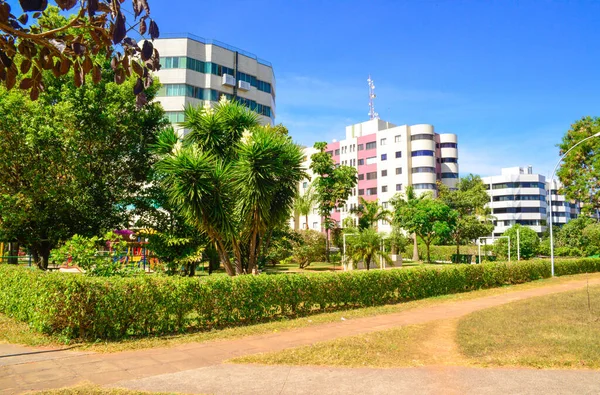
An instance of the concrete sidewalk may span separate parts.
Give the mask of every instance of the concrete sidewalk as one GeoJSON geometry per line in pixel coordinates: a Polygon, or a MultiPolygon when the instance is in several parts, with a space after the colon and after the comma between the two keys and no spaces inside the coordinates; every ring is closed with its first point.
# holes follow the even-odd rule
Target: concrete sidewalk
{"type": "MultiPolygon", "coordinates": [[[[586,286],[588,280],[582,279],[560,284],[468,300],[443,303],[434,306],[413,309],[393,314],[355,319],[299,329],[237,339],[186,344],[170,348],[162,348],[107,354],[101,354],[66,351],[39,352],[48,349],[34,349],[9,345],[0,345],[0,394],[19,393],[30,390],[57,388],[74,385],[83,381],[89,381],[101,385],[120,383],[134,383],[140,385],[142,379],[151,382],[150,376],[175,377],[163,375],[180,372],[182,376],[212,371],[210,369],[196,370],[200,368],[222,369],[237,373],[241,368],[239,364],[223,367],[222,363],[231,358],[250,354],[282,350],[323,341],[407,325],[424,323],[436,320],[462,317],[472,312],[528,298],[578,289],[586,286]]],[[[246,385],[263,377],[254,374],[245,377],[246,385]]],[[[600,277],[589,280],[590,285],[600,284],[600,277]]],[[[294,370],[280,367],[278,371],[294,370]]],[[[251,366],[244,369],[253,369],[257,367],[251,366]]]]}

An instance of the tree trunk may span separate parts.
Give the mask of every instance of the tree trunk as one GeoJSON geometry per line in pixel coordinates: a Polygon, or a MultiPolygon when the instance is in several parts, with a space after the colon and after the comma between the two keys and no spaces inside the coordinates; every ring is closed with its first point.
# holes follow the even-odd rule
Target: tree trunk
{"type": "Polygon", "coordinates": [[[430,257],[430,243],[432,242],[426,242],[425,240],[426,246],[427,258],[427,262],[429,263],[431,262],[430,257]]]}
{"type": "Polygon", "coordinates": [[[330,261],[329,251],[330,243],[329,229],[326,228],[326,262],[329,263],[330,261]]]}
{"type": "Polygon", "coordinates": [[[41,246],[34,247],[34,258],[39,269],[43,270],[47,270],[49,261],[50,250],[49,246],[43,244],[48,244],[43,242],[41,246]]]}
{"type": "Polygon", "coordinates": [[[305,223],[306,228],[304,229],[308,230],[309,228],[309,218],[308,214],[305,215],[306,225],[305,223]]]}
{"type": "Polygon", "coordinates": [[[196,262],[188,264],[189,270],[188,276],[190,277],[194,277],[195,276],[196,268],[196,262]]]}
{"type": "Polygon", "coordinates": [[[8,264],[13,264],[17,265],[19,263],[18,262],[19,242],[10,242],[9,245],[9,251],[8,264]]]}
{"type": "Polygon", "coordinates": [[[413,246],[413,261],[419,261],[417,237],[416,233],[413,233],[413,241],[414,239],[413,246]]]}

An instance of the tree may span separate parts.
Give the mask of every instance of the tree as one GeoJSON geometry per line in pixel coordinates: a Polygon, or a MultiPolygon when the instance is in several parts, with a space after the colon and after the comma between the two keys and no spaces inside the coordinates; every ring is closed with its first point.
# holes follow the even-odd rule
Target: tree
{"type": "Polygon", "coordinates": [[[314,262],[320,262],[325,258],[326,254],[325,244],[324,241],[325,237],[321,232],[309,229],[301,232],[299,232],[300,240],[294,240],[291,258],[293,262],[297,263],[301,269],[305,268],[314,262]]]}
{"type": "Polygon", "coordinates": [[[309,221],[308,216],[312,211],[317,201],[317,196],[314,190],[313,184],[311,183],[306,190],[302,195],[298,194],[295,199],[294,206],[294,210],[297,216],[304,216],[306,224],[306,229],[309,229],[309,221]]]}
{"type": "Polygon", "coordinates": [[[69,74],[77,87],[83,86],[86,75],[91,75],[94,82],[99,84],[102,79],[103,59],[98,59],[97,54],[112,56],[111,64],[115,83],[122,84],[133,74],[137,74],[136,81],[130,88],[136,93],[139,105],[145,104],[146,100],[144,89],[152,85],[152,79],[149,72],[159,70],[159,55],[150,41],[145,40],[141,46],[128,35],[133,31],[142,36],[148,32],[152,40],[159,37],[158,25],[150,17],[150,8],[147,0],[132,0],[133,10],[133,24],[128,29],[125,13],[121,6],[123,1],[108,1],[90,0],[86,1],[66,0],[55,0],[56,5],[63,11],[73,12],[68,21],[61,17],[63,23],[55,24],[58,8],[48,6],[48,0],[19,0],[23,14],[18,16],[18,10],[13,10],[6,0],[0,0],[0,81],[4,81],[6,88],[10,90],[19,83],[20,89],[29,90],[31,100],[36,100],[46,88],[43,76],[45,70],[51,70],[56,77],[69,74]],[[115,52],[117,46],[121,52],[115,52]]]}
{"type": "MultiPolygon", "coordinates": [[[[137,82],[133,76],[120,86],[112,82],[115,73],[106,61],[102,69],[102,79],[97,85],[87,81],[78,88],[73,81],[73,72],[57,77],[48,71],[43,72],[43,80],[46,88],[37,101],[33,101],[21,90],[8,91],[0,86],[0,200],[0,240],[16,240],[30,249],[38,266],[43,269],[47,268],[50,251],[60,242],[76,234],[87,237],[92,237],[128,224],[129,220],[128,206],[147,183],[153,159],[150,146],[155,143],[159,131],[167,125],[162,108],[159,104],[148,104],[138,109],[132,88],[137,82]]],[[[149,99],[153,99],[158,89],[157,83],[144,91],[149,99]]]]}
{"type": "Polygon", "coordinates": [[[318,210],[321,217],[323,218],[327,237],[327,262],[329,262],[329,230],[334,226],[330,217],[333,210],[344,205],[357,181],[357,172],[354,167],[343,165],[336,165],[329,153],[325,152],[328,143],[322,142],[317,142],[313,147],[319,151],[311,156],[311,169],[318,176],[314,183],[318,198],[318,210]]]}
{"type": "Polygon", "coordinates": [[[349,239],[349,254],[352,260],[355,264],[362,261],[368,271],[374,259],[382,259],[386,261],[386,263],[391,263],[391,259],[387,253],[381,249],[382,243],[382,237],[377,231],[371,228],[366,228],[361,230],[355,237],[349,239]]]}
{"type": "MultiPolygon", "coordinates": [[[[510,237],[510,253],[513,258],[517,257],[517,230],[519,230],[519,248],[520,258],[527,259],[534,257],[538,252],[540,245],[540,241],[536,232],[530,228],[523,226],[519,224],[515,224],[504,232],[502,235],[510,237]]],[[[494,250],[497,255],[507,258],[508,242],[506,238],[498,238],[494,245],[494,250]]]]}
{"type": "Polygon", "coordinates": [[[450,235],[456,246],[456,254],[460,254],[460,245],[492,233],[494,228],[489,212],[489,208],[485,207],[490,198],[480,177],[472,174],[460,179],[457,189],[453,190],[438,181],[439,198],[451,208],[457,212],[456,225],[453,229],[450,235]]]}
{"type": "Polygon", "coordinates": [[[350,210],[351,213],[356,214],[359,218],[359,229],[373,228],[377,231],[377,223],[382,220],[386,221],[390,221],[391,213],[390,211],[382,208],[379,204],[378,200],[372,201],[366,201],[363,197],[359,197],[359,203],[357,207],[350,210]]]}
{"type": "MultiPolygon", "coordinates": [[[[404,195],[398,194],[392,198],[390,202],[394,208],[393,218],[396,228],[398,228],[399,220],[398,216],[399,212],[398,208],[401,206],[414,206],[420,200],[426,197],[426,195],[417,196],[412,186],[408,186],[404,195]]],[[[419,259],[418,246],[417,235],[413,233],[413,252],[412,261],[418,261],[419,259]]]]}
{"type": "Polygon", "coordinates": [[[408,203],[401,198],[392,200],[394,208],[394,220],[398,226],[410,232],[415,234],[422,239],[426,246],[427,254],[427,261],[430,261],[430,246],[435,237],[443,237],[451,233],[456,225],[457,212],[453,210],[441,200],[426,196],[408,203]]]}
{"type": "MultiPolygon", "coordinates": [[[[600,166],[600,139],[594,138],[579,145],[564,158],[557,172],[558,177],[563,185],[562,189],[568,199],[583,202],[582,211],[590,213],[600,209],[600,166]]],[[[585,117],[571,125],[559,145],[561,155],[583,139],[600,132],[600,117],[585,117]]]]}
{"type": "Polygon", "coordinates": [[[155,169],[161,174],[161,182],[168,194],[172,205],[178,209],[188,223],[207,236],[218,252],[220,259],[229,275],[257,273],[257,264],[263,243],[269,238],[270,230],[289,219],[297,191],[297,185],[306,176],[301,166],[303,154],[300,149],[280,127],[259,126],[258,115],[236,102],[221,101],[214,108],[196,107],[185,107],[185,122],[181,125],[190,131],[180,143],[172,130],[168,130],[161,134],[156,152],[160,157],[155,169]]]}

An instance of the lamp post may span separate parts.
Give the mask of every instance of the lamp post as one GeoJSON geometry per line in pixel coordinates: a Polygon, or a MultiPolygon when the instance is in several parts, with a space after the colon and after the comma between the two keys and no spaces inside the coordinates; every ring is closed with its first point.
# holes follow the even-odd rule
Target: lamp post
{"type": "Polygon", "coordinates": [[[564,158],[576,147],[586,141],[592,138],[600,136],[600,132],[595,134],[587,137],[577,143],[563,154],[558,161],[554,169],[550,180],[549,207],[549,214],[550,220],[549,227],[550,233],[551,267],[551,276],[554,277],[555,270],[554,257],[553,225],[552,199],[552,185],[556,171],[558,167],[564,158]]]}

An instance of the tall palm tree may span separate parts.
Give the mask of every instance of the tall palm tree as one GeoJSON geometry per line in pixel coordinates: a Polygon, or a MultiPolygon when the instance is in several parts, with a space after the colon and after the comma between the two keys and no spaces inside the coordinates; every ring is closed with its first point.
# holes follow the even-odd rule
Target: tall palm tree
{"type": "MultiPolygon", "coordinates": [[[[396,195],[391,202],[393,206],[395,211],[394,216],[398,215],[398,208],[403,205],[407,205],[411,206],[416,204],[419,200],[423,199],[426,195],[417,196],[412,186],[407,186],[404,196],[400,195],[396,195]]],[[[413,254],[412,261],[418,261],[419,259],[418,248],[417,235],[413,233],[413,254]]]]}
{"type": "Polygon", "coordinates": [[[211,109],[200,107],[185,107],[186,121],[181,125],[190,132],[179,142],[172,130],[167,130],[160,136],[156,149],[159,159],[156,168],[162,177],[162,183],[172,202],[192,225],[207,235],[215,246],[220,259],[229,275],[256,272],[260,244],[266,231],[290,216],[298,184],[305,175],[302,166],[302,150],[285,134],[278,129],[258,125],[257,114],[237,103],[222,101],[211,109]]]}
{"type": "Polygon", "coordinates": [[[317,200],[317,196],[312,183],[310,183],[307,189],[302,195],[298,194],[295,199],[294,204],[294,209],[296,216],[305,216],[305,228],[309,230],[309,222],[308,217],[311,212],[316,204],[317,200]]]}
{"type": "Polygon", "coordinates": [[[359,229],[373,228],[377,231],[377,223],[382,220],[389,221],[392,215],[390,211],[385,209],[379,204],[378,200],[370,201],[365,200],[363,197],[360,197],[358,206],[350,210],[350,212],[359,216],[359,229]]]}
{"type": "Polygon", "coordinates": [[[363,262],[368,271],[374,260],[378,258],[383,259],[387,263],[391,263],[391,258],[386,252],[381,250],[382,240],[381,235],[375,230],[371,228],[367,228],[360,231],[355,237],[350,239],[350,255],[351,259],[354,263],[363,262]]]}

